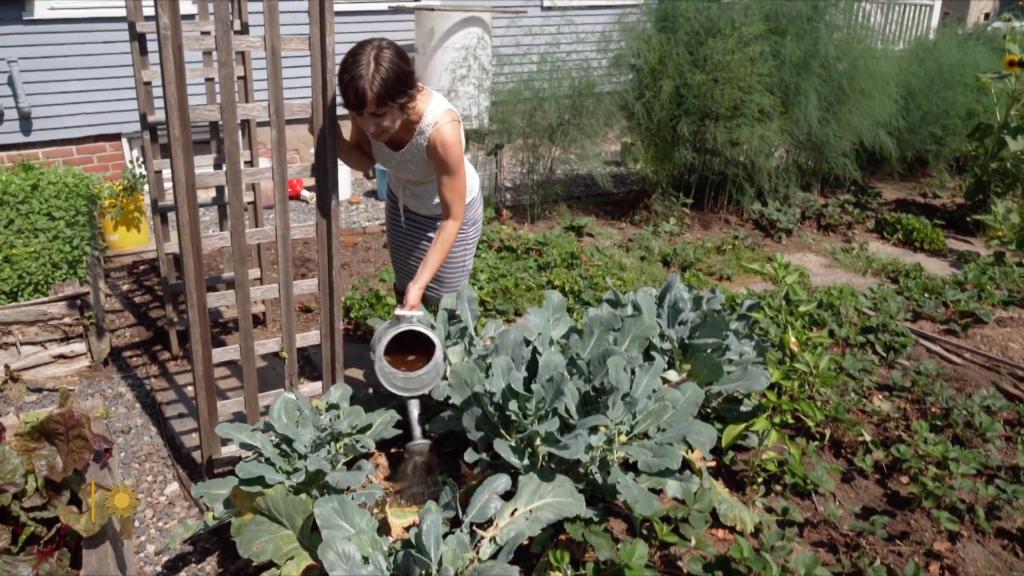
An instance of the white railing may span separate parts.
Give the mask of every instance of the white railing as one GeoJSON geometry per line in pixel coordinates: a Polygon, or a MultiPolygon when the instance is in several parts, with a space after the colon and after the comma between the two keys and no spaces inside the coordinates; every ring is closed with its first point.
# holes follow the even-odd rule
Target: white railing
{"type": "Polygon", "coordinates": [[[922,36],[933,36],[941,20],[942,0],[857,0],[850,6],[852,10],[848,14],[854,25],[864,26],[876,44],[899,49],[907,46],[915,39],[922,36]]]}

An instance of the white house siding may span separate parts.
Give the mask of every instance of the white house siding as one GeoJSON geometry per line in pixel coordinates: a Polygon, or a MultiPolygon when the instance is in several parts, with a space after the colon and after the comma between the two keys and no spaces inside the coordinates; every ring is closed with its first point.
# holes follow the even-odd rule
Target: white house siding
{"type": "MultiPolygon", "coordinates": [[[[59,139],[139,131],[139,124],[126,22],[120,18],[98,18],[51,20],[27,20],[22,17],[22,3],[16,0],[0,2],[0,58],[17,58],[32,111],[31,121],[18,120],[6,64],[0,61],[0,103],[5,109],[5,118],[0,125],[0,146],[7,148],[59,139]]],[[[621,38],[616,29],[617,22],[636,18],[636,7],[544,8],[541,0],[451,0],[470,4],[523,9],[527,13],[514,15],[495,14],[493,21],[493,43],[496,66],[494,82],[499,89],[532,69],[541,54],[547,54],[571,67],[605,64],[608,53],[621,38]]],[[[335,13],[337,58],[363,38],[385,36],[410,47],[414,41],[414,14],[383,11],[339,11],[335,13]]],[[[309,55],[286,52],[283,70],[286,100],[303,101],[310,97],[309,55]]],[[[307,1],[287,0],[280,2],[283,34],[308,34],[307,1]]],[[[267,93],[265,62],[261,55],[254,55],[256,99],[265,100],[267,93]]],[[[250,2],[252,33],[262,34],[263,18],[262,2],[250,2]]],[[[205,103],[204,85],[200,79],[189,84],[190,101],[195,104],[205,103]]],[[[200,65],[201,54],[189,54],[189,65],[200,65]]],[[[158,64],[158,51],[154,41],[150,46],[151,58],[158,64]]]]}

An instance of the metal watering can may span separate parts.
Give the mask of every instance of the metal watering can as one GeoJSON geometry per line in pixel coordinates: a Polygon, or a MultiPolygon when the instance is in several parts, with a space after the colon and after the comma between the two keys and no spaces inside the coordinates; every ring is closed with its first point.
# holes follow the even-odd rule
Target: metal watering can
{"type": "Polygon", "coordinates": [[[422,315],[422,311],[396,310],[393,318],[382,325],[375,331],[370,346],[374,368],[381,385],[390,392],[407,399],[406,403],[412,439],[405,447],[410,455],[425,454],[429,449],[430,441],[423,438],[419,421],[420,405],[417,397],[428,393],[441,382],[445,372],[443,344],[431,329],[417,322],[417,318],[422,315]]]}

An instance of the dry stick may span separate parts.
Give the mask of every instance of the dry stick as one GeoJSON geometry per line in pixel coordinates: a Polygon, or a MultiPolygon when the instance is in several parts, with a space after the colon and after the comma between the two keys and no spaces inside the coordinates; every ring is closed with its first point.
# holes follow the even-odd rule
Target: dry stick
{"type": "MultiPolygon", "coordinates": [[[[928,350],[957,365],[961,365],[965,360],[994,372],[1024,381],[1024,365],[1006,359],[951,339],[920,329],[906,322],[899,322],[915,336],[915,340],[928,350]],[[956,348],[959,354],[947,349],[950,347],[956,348]],[[1002,370],[992,367],[993,363],[1000,366],[1002,370]]],[[[1020,402],[1024,402],[1024,390],[1007,382],[996,381],[992,384],[1010,399],[1020,402]]],[[[871,309],[861,308],[862,312],[871,317],[876,315],[871,309]]]]}
{"type": "Polygon", "coordinates": [[[925,339],[917,339],[917,342],[921,344],[926,349],[938,355],[954,365],[963,365],[964,359],[949,352],[940,346],[925,339]]]}

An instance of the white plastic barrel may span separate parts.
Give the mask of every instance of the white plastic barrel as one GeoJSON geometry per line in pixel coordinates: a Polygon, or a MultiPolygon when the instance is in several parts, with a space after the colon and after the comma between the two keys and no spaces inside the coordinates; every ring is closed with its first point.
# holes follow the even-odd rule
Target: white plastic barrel
{"type": "Polygon", "coordinates": [[[423,84],[439,91],[449,99],[463,117],[464,127],[469,129],[486,127],[488,123],[493,70],[491,32],[492,17],[490,12],[416,10],[415,20],[416,72],[423,84]]]}

